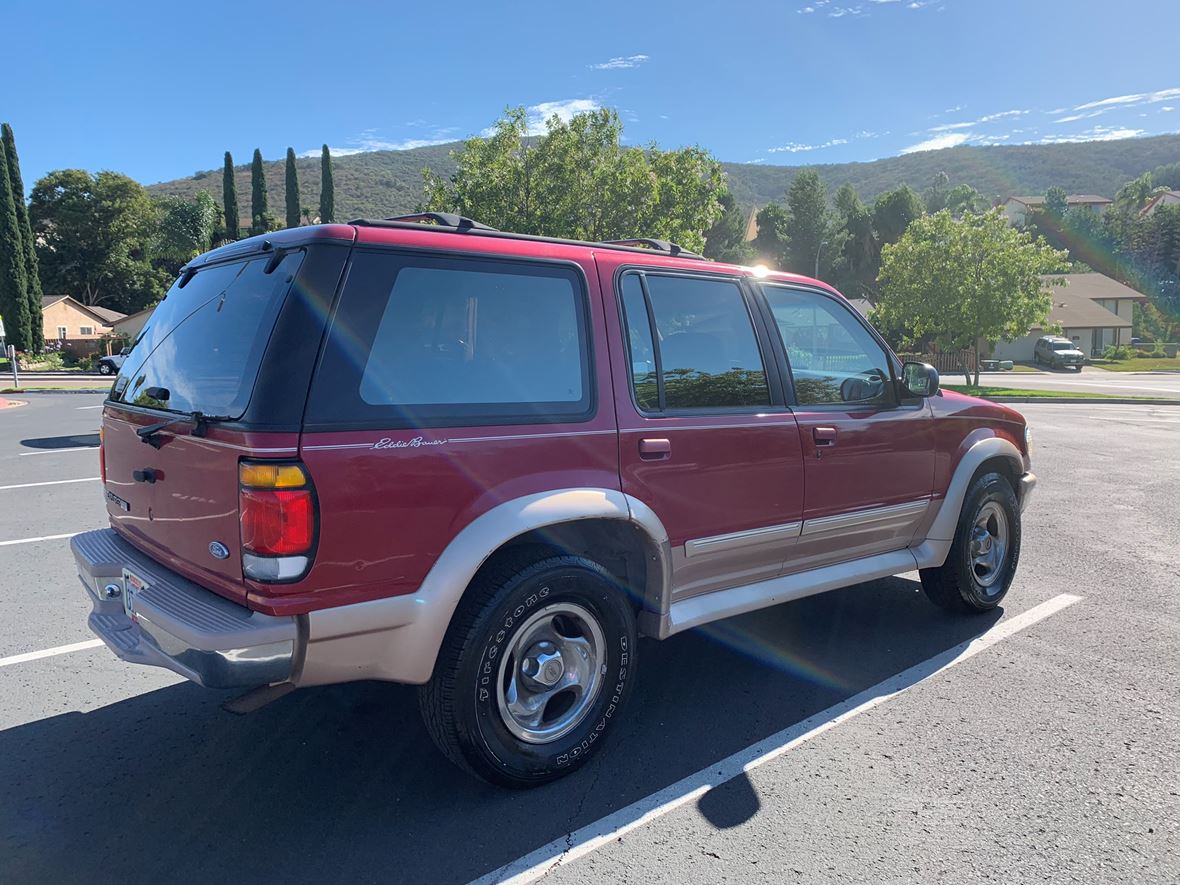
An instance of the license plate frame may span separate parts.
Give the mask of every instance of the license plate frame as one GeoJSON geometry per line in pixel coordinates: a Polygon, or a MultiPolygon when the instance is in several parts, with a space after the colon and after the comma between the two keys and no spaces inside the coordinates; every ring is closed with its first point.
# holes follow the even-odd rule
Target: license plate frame
{"type": "Polygon", "coordinates": [[[127,568],[122,568],[123,587],[122,600],[125,615],[133,622],[138,621],[135,612],[135,597],[148,589],[147,582],[127,568]]]}

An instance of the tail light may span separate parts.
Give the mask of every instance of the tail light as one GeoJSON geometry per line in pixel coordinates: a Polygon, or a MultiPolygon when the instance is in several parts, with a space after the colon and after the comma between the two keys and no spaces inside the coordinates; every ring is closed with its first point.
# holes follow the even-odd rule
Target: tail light
{"type": "Polygon", "coordinates": [[[285,582],[300,579],[309,567],[316,540],[318,510],[313,488],[302,465],[293,463],[257,462],[242,461],[239,466],[239,503],[243,573],[250,579],[265,582],[285,582]]]}

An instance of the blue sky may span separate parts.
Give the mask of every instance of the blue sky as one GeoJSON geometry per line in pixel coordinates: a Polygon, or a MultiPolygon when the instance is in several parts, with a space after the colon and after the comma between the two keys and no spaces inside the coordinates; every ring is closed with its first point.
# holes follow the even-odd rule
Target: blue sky
{"type": "Polygon", "coordinates": [[[408,3],[400,2],[302,3],[32,3],[9,0],[4,17],[18,37],[5,39],[0,115],[16,129],[26,183],[54,168],[116,169],[148,184],[219,166],[224,149],[245,163],[257,145],[267,158],[281,158],[288,145],[305,154],[327,141],[338,153],[449,141],[481,132],[509,105],[528,106],[534,118],[606,105],[620,110],[629,143],[700,144],[725,161],[797,164],[866,160],[958,144],[1016,144],[1160,134],[1180,131],[1180,73],[1174,41],[1180,13],[1175,0],[794,0],[715,3],[408,3]]]}

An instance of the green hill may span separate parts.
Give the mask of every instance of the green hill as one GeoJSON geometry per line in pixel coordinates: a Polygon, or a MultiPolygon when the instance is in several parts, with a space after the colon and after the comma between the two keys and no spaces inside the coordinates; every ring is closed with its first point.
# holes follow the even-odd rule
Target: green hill
{"type": "MultiPolygon", "coordinates": [[[[967,182],[989,198],[1021,194],[1042,194],[1054,184],[1070,192],[1112,196],[1124,182],[1158,166],[1180,161],[1180,134],[1112,141],[1046,145],[962,147],[897,156],[870,162],[814,165],[831,191],[848,181],[866,201],[906,182],[920,192],[939,171],[946,171],[952,185],[967,182]]],[[[427,167],[447,175],[455,168],[449,153],[459,146],[454,143],[402,151],[379,151],[334,158],[337,217],[342,220],[360,216],[381,217],[412,211],[422,194],[422,168],[427,167]]],[[[730,187],[740,205],[747,208],[780,199],[800,167],[725,163],[730,187]]],[[[151,192],[190,197],[202,188],[221,200],[221,168],[149,186],[151,192]]],[[[297,160],[303,205],[318,209],[320,162],[318,157],[297,160]]],[[[284,200],[284,161],[276,160],[265,164],[271,211],[281,217],[284,200]]],[[[243,216],[249,215],[249,165],[236,167],[238,193],[243,216]]]]}

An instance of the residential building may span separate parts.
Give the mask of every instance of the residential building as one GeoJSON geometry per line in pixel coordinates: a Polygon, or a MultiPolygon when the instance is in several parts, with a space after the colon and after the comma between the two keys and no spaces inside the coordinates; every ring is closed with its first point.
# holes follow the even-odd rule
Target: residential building
{"type": "Polygon", "coordinates": [[[1172,190],[1160,192],[1152,198],[1139,213],[1140,217],[1146,217],[1152,215],[1156,209],[1162,206],[1175,205],[1180,205],[1180,191],[1172,190]]]}
{"type": "Polygon", "coordinates": [[[42,311],[44,335],[46,340],[95,340],[112,333],[112,323],[126,316],[120,312],[100,307],[84,305],[68,295],[57,295],[43,297],[42,311]]]}
{"type": "MultiPolygon", "coordinates": [[[[1009,196],[1002,205],[1003,211],[1011,225],[1016,226],[1024,224],[1030,211],[1044,207],[1045,196],[1009,196]]],[[[1087,208],[1100,215],[1113,200],[1097,195],[1077,194],[1066,196],[1067,208],[1087,208]]]]}
{"type": "MultiPolygon", "coordinates": [[[[1067,285],[1050,288],[1053,304],[1048,319],[1050,323],[1059,323],[1063,328],[1063,336],[1072,339],[1087,356],[1100,356],[1108,344],[1130,344],[1133,303],[1147,301],[1143,294],[1107,276],[1098,273],[1062,274],[1067,285]]],[[[1009,342],[998,341],[992,349],[992,358],[1019,361],[1032,361],[1035,342],[1044,332],[1040,326],[1031,328],[1028,334],[1009,342]]],[[[1044,277],[1048,280],[1061,277],[1044,277]]]]}
{"type": "Polygon", "coordinates": [[[133,342],[155,310],[155,305],[117,320],[112,323],[113,334],[118,337],[125,338],[133,342]]]}

